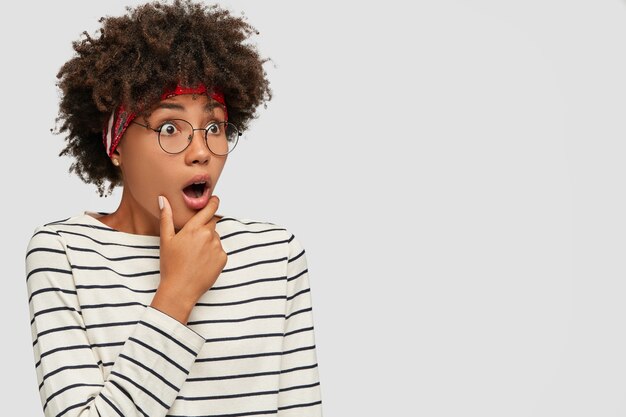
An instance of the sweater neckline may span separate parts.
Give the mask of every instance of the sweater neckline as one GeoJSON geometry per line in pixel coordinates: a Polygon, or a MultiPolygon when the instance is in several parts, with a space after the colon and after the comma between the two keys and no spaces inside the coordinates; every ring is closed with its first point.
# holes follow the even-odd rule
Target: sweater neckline
{"type": "MultiPolygon", "coordinates": [[[[125,232],[115,229],[100,221],[98,218],[111,213],[101,212],[97,212],[89,210],[85,210],[80,217],[86,222],[95,228],[116,233],[118,236],[136,240],[159,244],[160,242],[160,236],[144,235],[125,232]]],[[[216,228],[222,222],[232,218],[223,215],[220,220],[216,222],[216,228]]]]}
{"type": "Polygon", "coordinates": [[[81,217],[88,223],[96,228],[103,230],[110,231],[114,233],[118,236],[136,240],[141,240],[156,243],[158,244],[160,241],[160,236],[144,235],[125,232],[115,229],[104,223],[99,220],[98,218],[110,213],[97,212],[88,210],[85,210],[81,217]]]}
{"type": "MultiPolygon", "coordinates": [[[[134,233],[123,232],[119,230],[113,228],[107,224],[100,221],[99,218],[106,215],[111,213],[97,212],[98,211],[85,210],[80,217],[84,218],[86,222],[98,229],[106,230],[117,233],[121,236],[127,236],[131,238],[137,239],[141,239],[152,240],[159,242],[162,236],[142,235],[134,233]]],[[[227,216],[223,216],[215,223],[215,227],[223,221],[231,218],[227,216]]]]}

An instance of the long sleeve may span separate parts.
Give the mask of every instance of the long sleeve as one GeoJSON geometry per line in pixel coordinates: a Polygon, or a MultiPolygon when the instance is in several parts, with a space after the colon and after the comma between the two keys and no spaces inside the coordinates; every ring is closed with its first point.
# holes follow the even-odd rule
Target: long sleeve
{"type": "Polygon", "coordinates": [[[130,336],[125,342],[106,379],[103,372],[103,364],[88,337],[87,327],[84,323],[71,264],[67,255],[67,248],[62,236],[52,229],[44,226],[36,230],[28,245],[25,264],[36,372],[44,414],[48,417],[106,417],[165,416],[176,398],[205,340],[190,328],[153,308],[147,307],[133,328],[130,336]]]}
{"type": "Polygon", "coordinates": [[[305,251],[297,239],[292,234],[289,240],[289,257],[287,265],[287,294],[286,317],[283,344],[278,402],[278,417],[314,417],[321,416],[321,396],[318,367],[315,346],[311,297],[305,251]]]}

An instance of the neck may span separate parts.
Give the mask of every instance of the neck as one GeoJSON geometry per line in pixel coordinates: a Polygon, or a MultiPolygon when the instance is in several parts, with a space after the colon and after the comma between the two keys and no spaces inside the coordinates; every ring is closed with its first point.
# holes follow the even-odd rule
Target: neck
{"type": "Polygon", "coordinates": [[[156,236],[160,236],[160,220],[137,203],[129,191],[124,187],[120,204],[114,212],[104,216],[98,219],[110,227],[119,231],[134,234],[156,236]]]}

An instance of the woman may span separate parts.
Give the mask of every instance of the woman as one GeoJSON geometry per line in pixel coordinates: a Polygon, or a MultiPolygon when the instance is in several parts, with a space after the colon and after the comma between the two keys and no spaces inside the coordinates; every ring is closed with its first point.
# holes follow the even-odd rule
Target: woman
{"type": "Polygon", "coordinates": [[[255,30],[241,18],[236,18],[220,8],[178,1],[170,5],[154,3],[131,9],[124,16],[103,18],[99,37],[88,36],[73,45],[77,54],[60,69],[60,131],[68,134],[64,153],[75,158],[70,170],[97,186],[101,195],[119,185],[124,188],[118,209],[110,214],[86,212],[36,228],[28,246],[26,267],[34,351],[41,398],[45,416],[250,416],[254,415],[321,416],[321,401],[305,250],[289,231],[270,223],[246,221],[216,214],[220,200],[212,194],[228,156],[259,105],[272,98],[258,52],[245,41],[255,30]]]}

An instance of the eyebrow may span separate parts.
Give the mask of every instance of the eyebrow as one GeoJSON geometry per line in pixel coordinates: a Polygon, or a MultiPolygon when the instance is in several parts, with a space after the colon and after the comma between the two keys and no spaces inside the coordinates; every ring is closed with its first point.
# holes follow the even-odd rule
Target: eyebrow
{"type": "Polygon", "coordinates": [[[158,104],[156,108],[158,109],[162,108],[165,109],[184,110],[185,110],[185,107],[179,104],[174,103],[162,102],[158,104]]]}
{"type": "MultiPolygon", "coordinates": [[[[184,111],[185,107],[182,105],[177,103],[167,102],[160,102],[157,106],[155,110],[158,109],[166,109],[179,110],[184,111]]],[[[208,112],[212,112],[216,107],[220,107],[219,103],[212,102],[208,102],[205,106],[205,111],[208,112]]]]}

